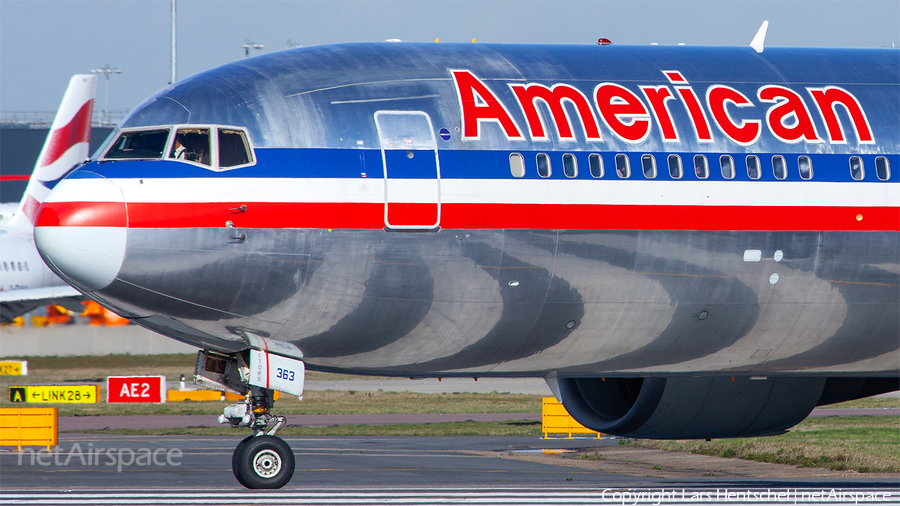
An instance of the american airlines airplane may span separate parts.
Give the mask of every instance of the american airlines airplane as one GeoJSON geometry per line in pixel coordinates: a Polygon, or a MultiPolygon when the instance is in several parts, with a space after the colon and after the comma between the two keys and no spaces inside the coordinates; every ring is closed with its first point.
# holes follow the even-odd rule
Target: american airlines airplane
{"type": "Polygon", "coordinates": [[[39,207],[54,186],[71,168],[83,162],[88,158],[92,114],[97,82],[97,75],[75,75],[71,79],[19,205],[8,224],[0,228],[0,321],[6,323],[23,314],[43,305],[56,304],[81,312],[81,293],[55,275],[42,261],[35,246],[33,228],[39,207]]]}
{"type": "Polygon", "coordinates": [[[241,60],[175,83],[136,107],[96,156],[58,183],[40,210],[35,233],[41,255],[55,271],[89,297],[147,328],[198,347],[197,382],[246,395],[246,401],[227,408],[219,421],[254,430],[235,450],[232,469],[247,488],[279,488],[290,480],[295,463],[290,448],[274,435],[286,419],[273,413],[272,390],[300,394],[304,370],[417,377],[543,377],[577,421],[603,433],[640,438],[720,438],[781,433],[804,419],[814,407],[900,389],[900,50],[764,48],[759,40],[753,47],[364,43],[301,48],[241,60]]]}

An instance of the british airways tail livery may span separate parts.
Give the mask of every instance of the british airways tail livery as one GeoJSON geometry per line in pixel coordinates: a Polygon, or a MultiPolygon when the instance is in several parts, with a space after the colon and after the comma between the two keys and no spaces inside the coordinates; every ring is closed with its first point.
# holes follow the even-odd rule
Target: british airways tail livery
{"type": "Polygon", "coordinates": [[[642,438],[717,438],[779,433],[801,421],[816,406],[900,389],[900,50],[379,43],[300,48],[236,62],[176,83],[137,106],[98,155],[57,184],[38,214],[36,239],[46,262],[86,295],[149,329],[200,347],[197,381],[246,395],[246,402],[229,407],[220,420],[255,430],[235,451],[234,474],[247,487],[281,487],[293,473],[292,453],[274,434],[285,419],[270,413],[272,389],[300,393],[304,369],[398,376],[541,376],[580,423],[605,433],[642,438]]]}
{"type": "Polygon", "coordinates": [[[74,75],[70,81],[18,208],[9,223],[0,229],[0,322],[6,323],[23,314],[43,305],[56,304],[69,307],[80,312],[83,308],[78,300],[83,295],[51,272],[41,259],[35,246],[33,228],[39,207],[56,183],[71,169],[88,158],[91,121],[97,82],[97,75],[74,75]]]}
{"type": "Polygon", "coordinates": [[[55,184],[74,166],[86,160],[89,154],[89,145],[93,107],[97,84],[97,75],[73,75],[70,81],[41,151],[18,208],[8,228],[32,229],[38,209],[55,184]]]}

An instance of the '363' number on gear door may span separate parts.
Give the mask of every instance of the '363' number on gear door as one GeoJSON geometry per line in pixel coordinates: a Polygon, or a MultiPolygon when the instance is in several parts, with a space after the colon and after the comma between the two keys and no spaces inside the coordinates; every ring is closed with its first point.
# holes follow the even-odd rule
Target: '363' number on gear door
{"type": "Polygon", "coordinates": [[[283,379],[289,381],[294,381],[295,375],[295,371],[279,368],[277,368],[276,374],[276,378],[283,379]]]}

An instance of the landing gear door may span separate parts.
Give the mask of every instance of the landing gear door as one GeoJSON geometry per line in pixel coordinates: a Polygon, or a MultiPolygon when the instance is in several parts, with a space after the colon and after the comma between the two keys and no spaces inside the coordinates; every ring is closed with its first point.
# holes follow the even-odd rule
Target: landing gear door
{"type": "Polygon", "coordinates": [[[430,117],[422,111],[377,111],[374,116],[380,140],[384,169],[385,195],[385,226],[390,229],[430,230],[438,228],[440,223],[440,172],[436,141],[430,117]]]}
{"type": "Polygon", "coordinates": [[[258,350],[250,350],[250,377],[249,384],[290,394],[300,396],[303,392],[305,376],[304,362],[258,350]]]}

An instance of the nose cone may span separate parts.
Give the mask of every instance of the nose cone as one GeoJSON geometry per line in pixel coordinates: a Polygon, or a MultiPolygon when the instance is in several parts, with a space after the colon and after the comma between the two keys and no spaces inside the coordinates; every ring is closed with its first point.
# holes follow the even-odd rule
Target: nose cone
{"type": "Polygon", "coordinates": [[[123,193],[114,183],[95,173],[84,171],[77,171],[58,184],[49,195],[42,206],[36,220],[34,234],[37,248],[47,264],[61,277],[83,291],[97,291],[107,286],[114,280],[122,266],[125,254],[127,234],[127,209],[123,193]]]}

